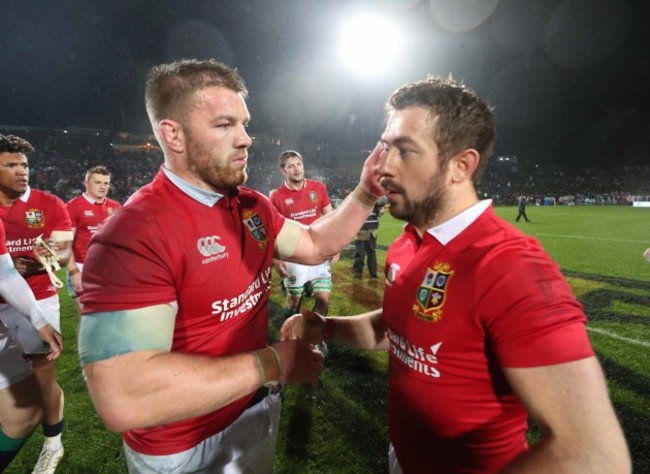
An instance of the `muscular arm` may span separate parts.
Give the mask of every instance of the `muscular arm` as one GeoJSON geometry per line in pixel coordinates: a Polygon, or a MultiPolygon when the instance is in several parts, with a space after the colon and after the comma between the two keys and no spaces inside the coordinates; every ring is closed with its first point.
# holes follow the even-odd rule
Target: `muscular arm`
{"type": "Polygon", "coordinates": [[[596,357],[555,365],[531,368],[503,368],[504,372],[510,384],[531,417],[543,431],[545,437],[512,462],[503,472],[545,472],[597,473],[630,472],[631,467],[629,456],[623,434],[609,399],[603,374],[596,357]]]}
{"type": "Polygon", "coordinates": [[[390,346],[383,321],[383,311],[379,309],[354,316],[344,317],[329,317],[325,318],[313,312],[304,310],[301,315],[295,315],[285,321],[281,329],[281,340],[303,339],[313,344],[319,344],[323,339],[354,348],[370,350],[385,350],[390,346]]]}
{"type": "Polygon", "coordinates": [[[89,314],[82,316],[79,337],[79,350],[82,366],[95,407],[109,429],[119,431],[165,424],[205,414],[217,410],[254,391],[265,381],[278,379],[284,383],[316,383],[322,368],[322,355],[303,342],[291,344],[281,343],[274,344],[282,363],[278,366],[273,355],[269,358],[260,357],[267,379],[263,381],[255,352],[215,358],[194,354],[170,352],[176,311],[173,305],[159,305],[141,309],[117,312],[89,314]]]}
{"type": "Polygon", "coordinates": [[[380,164],[381,146],[377,145],[364,164],[364,168],[361,175],[361,184],[341,204],[337,209],[322,216],[308,227],[299,224],[293,221],[287,220],[281,230],[276,241],[276,256],[281,259],[306,264],[318,264],[332,257],[344,249],[347,244],[351,242],[365,221],[374,203],[383,192],[379,184],[378,168],[380,164]]]}

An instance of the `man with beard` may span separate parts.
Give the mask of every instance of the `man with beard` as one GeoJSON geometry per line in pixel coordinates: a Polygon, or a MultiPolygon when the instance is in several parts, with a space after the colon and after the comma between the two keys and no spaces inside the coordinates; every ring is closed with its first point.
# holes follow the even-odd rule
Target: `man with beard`
{"type": "MultiPolygon", "coordinates": [[[[286,181],[277,189],[272,191],[270,195],[270,201],[282,215],[308,226],[322,216],[333,211],[327,189],[324,183],[305,178],[303,159],[299,152],[292,150],[288,150],[281,153],[279,157],[279,166],[286,181]]],[[[316,265],[304,265],[297,263],[286,262],[275,259],[274,265],[278,273],[283,279],[284,287],[287,293],[287,306],[285,310],[285,318],[299,312],[299,306],[306,284],[312,288],[314,299],[314,311],[324,316],[328,314],[332,284],[329,261],[316,265]]],[[[338,260],[339,255],[335,255],[332,260],[332,264],[338,260]]]]}
{"type": "Polygon", "coordinates": [[[381,140],[384,146],[380,171],[392,215],[407,222],[403,234],[391,245],[387,257],[383,309],[352,317],[323,318],[313,313],[293,316],[281,328],[282,339],[302,338],[315,345],[324,339],[359,348],[389,350],[389,464],[391,473],[594,472],[630,472],[630,461],[625,440],[607,393],[604,377],[585,330],[586,317],[557,266],[536,241],[495,215],[490,200],[479,201],[475,189],[493,147],[495,132],[492,111],[474,92],[450,79],[431,78],[408,84],[394,92],[387,103],[389,119],[381,140]],[[526,441],[528,416],[541,430],[545,438],[528,448],[526,441]]]}
{"type": "Polygon", "coordinates": [[[102,226],[91,240],[85,266],[79,344],[80,358],[95,407],[110,430],[123,432],[129,473],[186,472],[271,472],[280,412],[279,383],[318,383],[324,356],[302,340],[268,344],[268,299],[271,286],[271,258],[315,264],[328,260],[350,242],[382,192],[378,177],[380,146],[375,147],[361,172],[361,183],[339,208],[306,227],[279,214],[264,195],[244,187],[249,149],[253,141],[246,131],[250,118],[246,103],[247,90],[238,72],[217,61],[185,60],[153,67],[148,79],[144,98],[152,127],[164,154],[164,164],[152,182],[134,194],[123,207],[102,226]]]}

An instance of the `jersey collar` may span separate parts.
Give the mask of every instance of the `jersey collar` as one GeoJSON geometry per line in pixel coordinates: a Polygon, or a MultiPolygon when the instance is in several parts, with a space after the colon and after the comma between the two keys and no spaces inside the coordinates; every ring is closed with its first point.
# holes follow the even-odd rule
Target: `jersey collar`
{"type": "Polygon", "coordinates": [[[29,186],[27,186],[26,191],[21,195],[20,195],[18,199],[25,203],[27,202],[31,194],[31,187],[29,186]]]}
{"type": "Polygon", "coordinates": [[[107,201],[105,197],[104,200],[105,201],[100,202],[93,199],[89,197],[86,193],[82,193],[82,196],[91,204],[95,204],[100,205],[107,201]]]}
{"type": "Polygon", "coordinates": [[[443,245],[446,245],[474,222],[482,214],[491,206],[492,200],[482,200],[445,222],[429,229],[426,231],[443,245]]]}
{"type": "Polygon", "coordinates": [[[186,182],[172,172],[164,166],[161,166],[162,170],[166,177],[182,191],[190,197],[200,203],[208,207],[213,207],[220,199],[224,197],[223,195],[218,193],[201,189],[186,182]]]}

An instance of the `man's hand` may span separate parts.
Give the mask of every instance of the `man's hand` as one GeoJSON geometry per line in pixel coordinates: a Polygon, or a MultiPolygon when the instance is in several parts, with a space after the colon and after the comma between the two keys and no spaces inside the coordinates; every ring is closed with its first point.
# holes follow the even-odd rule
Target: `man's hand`
{"type": "Polygon", "coordinates": [[[61,334],[54,329],[51,325],[48,324],[38,329],[40,335],[42,339],[45,343],[49,344],[51,351],[48,353],[47,358],[48,360],[52,361],[59,357],[63,349],[63,339],[61,334]]]}
{"type": "Polygon", "coordinates": [[[32,257],[18,257],[14,262],[15,267],[18,272],[21,276],[26,277],[45,270],[39,261],[32,257]]]}
{"type": "Polygon", "coordinates": [[[314,386],[318,386],[323,369],[323,365],[325,357],[322,353],[314,349],[311,345],[304,341],[296,340],[285,340],[271,345],[276,350],[281,361],[281,371],[280,382],[283,384],[295,384],[308,383],[314,386]]]}
{"type": "Polygon", "coordinates": [[[323,340],[323,332],[325,328],[326,318],[313,311],[306,310],[302,310],[302,314],[297,314],[287,319],[283,324],[280,330],[280,335],[281,341],[292,340],[296,339],[306,341],[313,345],[320,344],[323,340]]]}
{"type": "Polygon", "coordinates": [[[380,177],[379,170],[381,162],[383,147],[379,141],[364,163],[360,178],[360,186],[367,191],[378,198],[384,195],[386,191],[380,184],[380,177]]]}
{"type": "Polygon", "coordinates": [[[291,276],[291,275],[287,270],[286,266],[286,262],[277,259],[273,259],[272,261],[278,275],[282,278],[287,278],[291,276]]]}
{"type": "Polygon", "coordinates": [[[82,272],[78,272],[70,276],[71,282],[74,290],[77,295],[81,292],[83,288],[82,285],[82,272]]]}

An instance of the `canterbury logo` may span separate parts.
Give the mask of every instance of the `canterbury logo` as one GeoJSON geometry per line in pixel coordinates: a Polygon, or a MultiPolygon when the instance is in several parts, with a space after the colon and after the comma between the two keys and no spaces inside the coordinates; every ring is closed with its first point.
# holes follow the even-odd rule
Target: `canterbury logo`
{"type": "Polygon", "coordinates": [[[197,243],[197,247],[199,251],[202,255],[207,257],[221,253],[225,250],[225,246],[219,244],[218,240],[220,240],[220,236],[212,235],[214,236],[205,237],[198,239],[197,243]]]}

